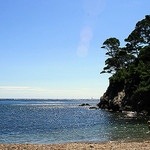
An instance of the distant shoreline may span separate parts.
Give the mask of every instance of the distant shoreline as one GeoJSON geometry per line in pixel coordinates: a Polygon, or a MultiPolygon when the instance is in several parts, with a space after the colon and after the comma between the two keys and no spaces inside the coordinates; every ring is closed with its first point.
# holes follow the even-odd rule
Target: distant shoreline
{"type": "Polygon", "coordinates": [[[133,150],[131,149],[142,150],[140,149],[149,150],[150,148],[150,141],[146,141],[142,142],[116,142],[98,143],[70,143],[54,144],[46,145],[28,144],[0,144],[0,149],[5,150],[9,150],[7,149],[14,150],[24,150],[22,149],[31,150],[29,149],[36,150],[42,150],[40,149],[49,150],[56,150],[60,149],[67,150],[65,149],[74,150],[78,150],[83,149],[87,150],[92,149],[106,149],[104,150],[112,149],[119,150],[124,149],[133,150]]]}
{"type": "Polygon", "coordinates": [[[95,98],[91,99],[90,98],[88,99],[84,98],[86,99],[74,99],[72,98],[68,99],[70,98],[66,98],[62,99],[64,98],[59,99],[45,98],[0,98],[0,100],[101,100],[96,98],[94,99],[95,98]]]}

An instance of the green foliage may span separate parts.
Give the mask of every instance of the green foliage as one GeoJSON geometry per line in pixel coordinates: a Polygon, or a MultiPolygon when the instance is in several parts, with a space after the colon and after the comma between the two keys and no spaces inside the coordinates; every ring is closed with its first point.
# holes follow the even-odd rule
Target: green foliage
{"type": "Polygon", "coordinates": [[[145,63],[150,64],[150,46],[146,46],[140,50],[140,59],[144,61],[145,63]]]}
{"type": "Polygon", "coordinates": [[[106,55],[107,55],[113,58],[114,56],[115,58],[115,54],[118,50],[119,52],[120,41],[118,39],[114,38],[110,38],[108,39],[104,42],[102,47],[100,48],[105,48],[107,51],[106,55]]]}
{"type": "Polygon", "coordinates": [[[150,15],[145,16],[145,19],[142,20],[137,23],[135,28],[128,37],[128,38],[124,40],[129,43],[126,44],[126,46],[127,48],[129,53],[136,54],[138,56],[141,49],[142,48],[145,46],[149,45],[150,43],[150,15]]]}
{"type": "Polygon", "coordinates": [[[140,111],[145,110],[149,112],[150,110],[150,84],[147,86],[138,87],[137,90],[136,89],[131,97],[133,108],[138,111],[140,111]]]}
{"type": "Polygon", "coordinates": [[[124,68],[122,69],[117,72],[116,73],[116,74],[111,77],[110,78],[110,83],[113,84],[117,83],[120,84],[120,83],[124,84],[125,82],[125,81],[127,74],[126,70],[124,68]]]}
{"type": "Polygon", "coordinates": [[[131,56],[127,54],[127,50],[126,52],[125,48],[121,48],[119,47],[120,45],[120,41],[118,39],[114,38],[110,38],[108,39],[104,42],[102,47],[100,48],[105,48],[107,50],[106,55],[110,58],[106,59],[105,63],[106,67],[104,67],[104,70],[100,73],[110,73],[114,74],[117,71],[123,68],[124,67],[126,67],[127,63],[131,60],[131,56]]]}
{"type": "Polygon", "coordinates": [[[104,48],[107,50],[106,55],[110,57],[106,59],[105,63],[106,67],[104,67],[104,70],[100,73],[113,73],[113,74],[110,78],[110,83],[112,91],[111,93],[116,92],[120,91],[124,89],[126,94],[126,97],[132,106],[135,110],[140,111],[144,109],[150,112],[150,15],[148,15],[144,17],[146,18],[137,23],[135,28],[128,37],[125,41],[128,42],[125,47],[121,48],[119,40],[115,38],[111,38],[106,40],[103,44],[102,48],[104,48]]]}
{"type": "Polygon", "coordinates": [[[143,60],[144,61],[149,61],[150,59],[150,15],[146,15],[145,18],[137,23],[135,28],[131,33],[125,40],[127,43],[125,47],[121,48],[120,45],[120,41],[117,39],[113,37],[106,40],[101,48],[107,49],[106,54],[109,58],[105,61],[106,68],[105,66],[103,70],[101,73],[110,73],[114,74],[119,70],[123,68],[127,68],[133,62],[139,59],[143,60]],[[134,56],[138,55],[137,56],[137,57],[134,56]],[[139,56],[140,54],[140,58],[139,56]]]}

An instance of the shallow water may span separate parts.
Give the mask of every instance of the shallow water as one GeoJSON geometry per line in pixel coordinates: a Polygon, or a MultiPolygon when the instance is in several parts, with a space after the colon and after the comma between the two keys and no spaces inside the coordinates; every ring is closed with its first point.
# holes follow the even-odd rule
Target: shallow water
{"type": "Polygon", "coordinates": [[[77,105],[84,103],[88,103],[94,106],[100,101],[97,100],[0,100],[0,144],[5,143],[9,144],[18,143],[44,144],[58,143],[75,142],[95,142],[118,141],[141,141],[150,139],[150,134],[148,134],[148,127],[147,122],[149,118],[132,118],[128,117],[124,114],[120,113],[113,113],[101,110],[93,110],[87,109],[90,107],[82,107],[77,105]]]}

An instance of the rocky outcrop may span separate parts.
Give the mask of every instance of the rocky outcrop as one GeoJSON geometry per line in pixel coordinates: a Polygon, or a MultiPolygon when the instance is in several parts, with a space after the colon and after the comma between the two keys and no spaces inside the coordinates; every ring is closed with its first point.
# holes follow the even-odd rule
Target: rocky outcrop
{"type": "Polygon", "coordinates": [[[89,107],[89,109],[95,109],[96,110],[100,108],[96,107],[92,106],[94,107],[89,107]]]}
{"type": "MultiPolygon", "coordinates": [[[[132,101],[133,94],[127,90],[127,85],[122,86],[118,86],[114,87],[114,86],[111,82],[108,88],[104,94],[100,99],[100,103],[97,104],[98,107],[102,109],[104,109],[110,111],[118,111],[123,112],[127,111],[138,112],[138,114],[145,115],[150,115],[150,108],[148,103],[145,103],[142,98],[138,101],[132,101]]],[[[149,97],[148,95],[147,99],[149,97]]],[[[133,115],[132,113],[131,115],[133,115]]]]}
{"type": "Polygon", "coordinates": [[[116,96],[113,96],[115,97],[111,99],[109,95],[109,93],[105,92],[107,93],[103,93],[105,94],[100,98],[100,103],[98,105],[100,108],[105,109],[111,110],[114,111],[122,111],[123,109],[123,104],[122,106],[123,99],[125,96],[125,91],[123,90],[119,92],[118,92],[116,96]]]}
{"type": "Polygon", "coordinates": [[[82,103],[84,104],[78,105],[81,106],[91,106],[87,103],[82,103]]]}

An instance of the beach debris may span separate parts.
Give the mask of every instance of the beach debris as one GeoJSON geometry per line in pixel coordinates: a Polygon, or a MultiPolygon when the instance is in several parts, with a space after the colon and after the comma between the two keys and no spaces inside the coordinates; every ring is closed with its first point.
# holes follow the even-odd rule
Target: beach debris
{"type": "Polygon", "coordinates": [[[94,146],[90,145],[90,148],[94,148],[94,146]]]}

